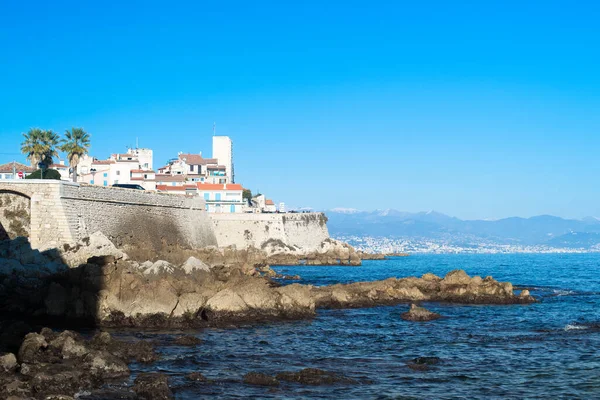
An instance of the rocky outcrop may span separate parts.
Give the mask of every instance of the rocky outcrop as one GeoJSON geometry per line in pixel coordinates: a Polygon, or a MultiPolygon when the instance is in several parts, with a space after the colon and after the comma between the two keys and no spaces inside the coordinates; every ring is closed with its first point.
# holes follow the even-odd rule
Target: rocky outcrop
{"type": "Polygon", "coordinates": [[[106,333],[99,333],[90,340],[85,340],[77,333],[70,331],[56,332],[46,328],[39,333],[29,333],[25,338],[17,354],[6,354],[0,358],[0,398],[7,398],[14,396],[21,398],[47,398],[47,396],[73,396],[82,389],[87,390],[100,387],[107,382],[125,382],[130,374],[127,363],[134,360],[139,361],[148,360],[147,344],[140,346],[133,346],[115,340],[106,333]],[[136,349],[144,349],[139,353],[136,349]]]}
{"type": "Polygon", "coordinates": [[[381,281],[353,283],[311,288],[316,307],[333,308],[366,307],[384,304],[396,304],[406,302],[431,301],[470,304],[515,304],[536,302],[534,298],[528,295],[520,296],[515,295],[511,284],[507,282],[499,282],[490,277],[482,278],[478,276],[470,278],[462,269],[449,272],[443,279],[432,274],[425,274],[420,278],[412,277],[399,279],[391,278],[381,281]]]}
{"type": "Polygon", "coordinates": [[[401,319],[409,321],[416,321],[420,322],[436,320],[443,317],[440,314],[432,312],[422,307],[417,306],[411,303],[409,311],[405,312],[401,314],[401,319]]]}
{"type": "MultiPolygon", "coordinates": [[[[360,307],[426,301],[435,301],[474,304],[504,304],[527,303],[535,301],[524,289],[517,297],[510,283],[498,282],[491,278],[470,277],[462,270],[452,271],[442,278],[427,273],[420,278],[414,277],[316,287],[298,284],[282,286],[270,279],[276,274],[262,262],[260,252],[250,249],[244,250],[207,248],[195,252],[195,256],[185,253],[180,264],[161,260],[140,263],[130,260],[116,249],[100,234],[62,252],[73,260],[87,260],[76,268],[56,268],[54,273],[46,272],[42,275],[12,274],[0,275],[0,312],[86,321],[102,326],[189,327],[214,326],[249,321],[309,318],[313,316],[316,308],[337,308],[360,307]]],[[[357,254],[350,246],[328,239],[324,243],[322,256],[351,261],[357,254]]],[[[51,255],[35,254],[29,259],[26,251],[19,251],[23,246],[8,246],[8,251],[19,256],[18,260],[43,263],[36,269],[42,271],[46,263],[53,263],[51,255]]]]}
{"type": "Polygon", "coordinates": [[[361,264],[361,258],[359,253],[357,253],[353,247],[347,244],[327,237],[318,247],[316,251],[306,252],[299,248],[287,245],[280,240],[270,240],[264,243],[261,248],[266,254],[268,264],[277,265],[347,265],[357,266],[361,264]]]}

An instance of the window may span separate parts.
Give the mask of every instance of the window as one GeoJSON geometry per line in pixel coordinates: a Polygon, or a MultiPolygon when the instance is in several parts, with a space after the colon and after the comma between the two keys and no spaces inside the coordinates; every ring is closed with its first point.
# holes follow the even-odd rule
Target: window
{"type": "Polygon", "coordinates": [[[118,180],[116,180],[115,179],[114,184],[118,184],[118,180]]]}
{"type": "Polygon", "coordinates": [[[108,173],[103,173],[103,177],[105,178],[108,177],[108,173]]]}
{"type": "Polygon", "coordinates": [[[106,180],[103,181],[103,186],[108,186],[108,181],[106,180]]]}
{"type": "Polygon", "coordinates": [[[171,182],[173,183],[170,185],[175,186],[177,185],[176,182],[171,182]]]}
{"type": "Polygon", "coordinates": [[[230,211],[231,213],[235,213],[235,205],[231,205],[230,207],[230,211]]]}
{"type": "Polygon", "coordinates": [[[94,185],[92,184],[94,184],[94,180],[90,180],[90,184],[94,185]]]}
{"type": "Polygon", "coordinates": [[[148,163],[144,163],[144,168],[148,168],[149,164],[148,163]]]}
{"type": "Polygon", "coordinates": [[[204,178],[199,179],[202,181],[200,182],[204,182],[204,178]]]}
{"type": "Polygon", "coordinates": [[[193,172],[194,170],[194,165],[190,165],[190,172],[193,172]]]}
{"type": "Polygon", "coordinates": [[[119,176],[121,171],[119,170],[117,170],[116,173],[117,176],[119,176]]]}
{"type": "Polygon", "coordinates": [[[209,193],[204,193],[204,198],[205,200],[209,200],[209,193]]]}
{"type": "Polygon", "coordinates": [[[148,175],[146,174],[144,174],[144,179],[147,179],[148,177],[148,175]]]}
{"type": "Polygon", "coordinates": [[[209,206],[207,203],[205,206],[206,211],[208,212],[209,210],[209,206]]]}
{"type": "Polygon", "coordinates": [[[214,198],[218,201],[222,200],[221,199],[221,193],[216,193],[216,198],[214,198]]]}

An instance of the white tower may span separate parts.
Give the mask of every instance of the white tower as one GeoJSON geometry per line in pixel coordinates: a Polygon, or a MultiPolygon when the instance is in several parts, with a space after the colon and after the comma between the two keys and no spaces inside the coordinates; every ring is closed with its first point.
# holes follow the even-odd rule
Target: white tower
{"type": "Polygon", "coordinates": [[[226,175],[229,182],[235,183],[234,177],[233,154],[233,147],[232,140],[227,136],[213,136],[213,152],[212,157],[218,160],[218,163],[226,167],[226,175]]]}

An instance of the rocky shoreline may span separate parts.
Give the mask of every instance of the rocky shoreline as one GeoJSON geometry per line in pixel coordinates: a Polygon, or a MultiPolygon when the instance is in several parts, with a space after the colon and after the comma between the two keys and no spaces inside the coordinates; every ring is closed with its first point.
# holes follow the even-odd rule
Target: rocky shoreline
{"type": "MultiPolygon", "coordinates": [[[[428,273],[421,277],[393,278],[379,281],[332,285],[320,287],[295,283],[284,285],[272,278],[277,276],[267,262],[293,256],[297,259],[302,255],[289,249],[282,251],[280,243],[272,243],[260,250],[250,249],[245,250],[208,248],[171,254],[171,260],[137,260],[115,246],[100,232],[75,244],[55,251],[40,253],[30,248],[26,240],[0,241],[0,313],[3,317],[0,329],[2,351],[10,351],[18,355],[6,355],[3,379],[6,395],[41,398],[48,394],[72,395],[81,387],[97,387],[107,380],[128,377],[127,363],[135,358],[139,362],[151,362],[154,356],[147,344],[135,344],[130,352],[119,352],[122,346],[102,333],[88,341],[73,332],[58,334],[48,329],[22,337],[27,333],[38,330],[41,322],[52,321],[55,329],[60,321],[67,327],[108,328],[169,329],[215,327],[232,327],[240,324],[313,318],[317,309],[370,307],[382,305],[408,304],[432,301],[468,304],[528,304],[536,301],[525,289],[516,295],[510,283],[497,281],[490,277],[471,277],[461,270],[452,271],[442,278],[428,273]]],[[[350,246],[330,240],[323,243],[323,253],[310,255],[315,263],[321,260],[351,263],[361,258],[350,246]]],[[[131,389],[140,398],[170,398],[165,377],[144,376],[131,389]],[[148,397],[149,393],[162,393],[161,397],[148,397]]],[[[279,382],[287,376],[267,377],[250,375],[247,382],[279,382]]],[[[425,320],[427,316],[415,305],[413,320],[425,320]]]]}

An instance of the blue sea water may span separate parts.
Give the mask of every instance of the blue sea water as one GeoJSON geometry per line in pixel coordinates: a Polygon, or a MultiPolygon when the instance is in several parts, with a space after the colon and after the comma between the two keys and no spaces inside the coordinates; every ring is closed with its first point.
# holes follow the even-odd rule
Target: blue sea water
{"type": "MultiPolygon", "coordinates": [[[[491,276],[527,288],[541,301],[535,305],[478,306],[425,303],[426,307],[448,318],[422,323],[403,321],[399,315],[407,309],[407,304],[364,309],[319,310],[314,320],[252,325],[231,329],[209,329],[185,334],[195,334],[205,342],[197,347],[181,347],[173,344],[174,332],[146,332],[135,336],[157,340],[162,359],[151,366],[136,364],[131,366],[134,373],[157,370],[168,374],[177,399],[193,399],[211,396],[217,398],[320,398],[324,399],[357,398],[396,399],[515,398],[600,398],[600,254],[417,255],[380,261],[365,261],[362,267],[275,267],[279,273],[302,276],[302,283],[318,285],[421,275],[429,271],[441,276],[455,269],[464,269],[471,275],[491,276]],[[360,383],[315,387],[284,383],[276,389],[242,384],[243,374],[252,371],[272,374],[314,367],[341,373],[360,383]],[[440,357],[440,363],[425,371],[417,371],[407,367],[415,357],[440,357]],[[197,370],[215,382],[209,384],[187,381],[184,375],[197,370]]],[[[132,335],[120,333],[124,339],[132,335]]]]}

